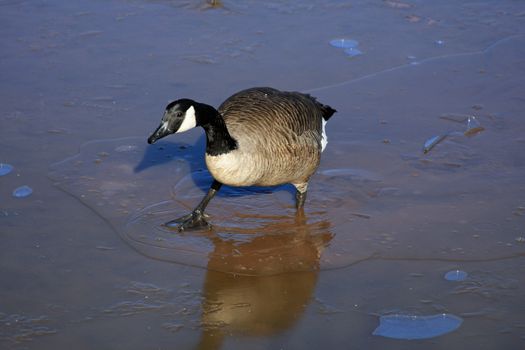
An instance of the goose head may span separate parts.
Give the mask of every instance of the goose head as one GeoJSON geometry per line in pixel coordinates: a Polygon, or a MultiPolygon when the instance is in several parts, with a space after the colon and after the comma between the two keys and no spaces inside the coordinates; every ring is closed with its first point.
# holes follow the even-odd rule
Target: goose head
{"type": "Polygon", "coordinates": [[[200,125],[197,109],[200,109],[197,102],[190,99],[179,99],[168,104],[165,111],[160,124],[148,139],[148,143],[151,144],[164,137],[174,133],[178,133],[186,131],[200,125]]]}

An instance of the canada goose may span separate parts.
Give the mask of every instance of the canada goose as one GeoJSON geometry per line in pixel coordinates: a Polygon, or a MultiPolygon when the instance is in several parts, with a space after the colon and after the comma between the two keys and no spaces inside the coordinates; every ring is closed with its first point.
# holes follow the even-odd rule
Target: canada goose
{"type": "Polygon", "coordinates": [[[204,211],[209,202],[224,183],[233,186],[270,186],[291,183],[296,187],[296,208],[301,211],[305,201],[308,181],[319,165],[320,155],[327,143],[325,123],[337,110],[317,102],[315,98],[299,92],[286,92],[266,87],[259,87],[241,91],[233,95],[223,102],[218,110],[211,106],[188,99],[179,99],[168,104],[159,126],[147,140],[150,145],[161,138],[171,134],[186,131],[197,126],[203,127],[206,135],[206,164],[214,180],[208,192],[192,213],[166,223],[167,227],[177,227],[181,230],[210,226],[205,218],[204,211]]]}

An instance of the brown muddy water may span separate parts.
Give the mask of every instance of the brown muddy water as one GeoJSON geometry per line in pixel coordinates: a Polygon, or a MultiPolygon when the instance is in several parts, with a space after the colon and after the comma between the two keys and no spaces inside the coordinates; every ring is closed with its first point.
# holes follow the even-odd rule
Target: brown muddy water
{"type": "Polygon", "coordinates": [[[326,1],[224,1],[214,7],[198,1],[127,0],[31,1],[1,0],[0,5],[0,124],[0,163],[13,165],[12,172],[0,177],[0,348],[5,349],[454,349],[525,349],[525,4],[517,1],[326,1]],[[295,216],[291,187],[248,189],[224,188],[209,206],[213,231],[180,234],[162,229],[159,224],[191,210],[212,181],[204,166],[202,129],[172,136],[150,147],[145,140],[159,121],[166,103],[185,96],[216,105],[234,92],[252,86],[271,86],[286,90],[308,91],[339,111],[327,125],[329,143],[317,173],[312,178],[304,216],[295,216]],[[428,316],[448,313],[463,320],[458,329],[440,336],[416,340],[393,339],[373,334],[382,315],[428,316]],[[329,43],[338,38],[357,40],[360,55],[353,56],[329,43]],[[447,281],[443,275],[456,269],[469,273],[463,281],[447,281]],[[34,190],[28,197],[14,198],[13,190],[25,184],[34,190]]]}

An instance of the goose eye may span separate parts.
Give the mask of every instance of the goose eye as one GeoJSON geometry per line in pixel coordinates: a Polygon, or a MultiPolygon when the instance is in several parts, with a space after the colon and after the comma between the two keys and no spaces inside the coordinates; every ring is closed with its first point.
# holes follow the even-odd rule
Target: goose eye
{"type": "Polygon", "coordinates": [[[184,114],[180,111],[177,111],[175,115],[177,116],[175,117],[180,117],[184,114]]]}

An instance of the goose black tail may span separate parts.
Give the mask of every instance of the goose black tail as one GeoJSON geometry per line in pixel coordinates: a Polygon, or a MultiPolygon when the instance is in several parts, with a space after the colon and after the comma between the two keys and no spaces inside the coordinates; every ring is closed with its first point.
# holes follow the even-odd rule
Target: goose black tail
{"type": "Polygon", "coordinates": [[[321,108],[323,119],[327,122],[330,118],[337,110],[336,110],[331,107],[327,105],[322,105],[321,103],[321,108]]]}

